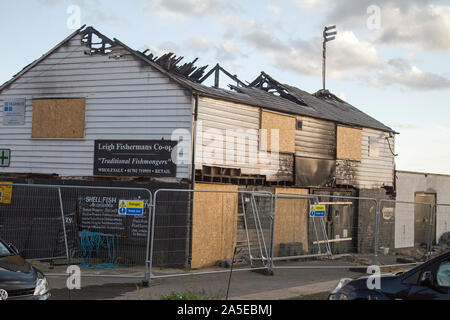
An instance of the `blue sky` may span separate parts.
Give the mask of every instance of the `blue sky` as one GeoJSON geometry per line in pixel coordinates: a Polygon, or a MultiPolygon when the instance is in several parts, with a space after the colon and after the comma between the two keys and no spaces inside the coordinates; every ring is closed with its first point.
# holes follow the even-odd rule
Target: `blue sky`
{"type": "Polygon", "coordinates": [[[117,38],[134,48],[141,50],[148,48],[157,53],[172,51],[189,59],[199,58],[198,64],[213,66],[218,62],[242,80],[251,81],[263,70],[281,82],[297,86],[309,92],[314,92],[321,88],[321,35],[324,25],[337,24],[339,33],[337,39],[328,46],[328,71],[327,88],[400,133],[397,139],[397,169],[450,174],[450,63],[450,6],[448,1],[416,0],[343,0],[337,1],[315,0],[269,0],[247,1],[201,0],[134,0],[126,1],[80,0],[0,1],[2,40],[3,50],[0,50],[0,82],[4,82],[28,64],[42,55],[72,32],[66,24],[71,15],[66,12],[70,5],[79,5],[82,24],[92,25],[107,36],[117,38]],[[374,4],[379,13],[369,10],[374,4]]]}

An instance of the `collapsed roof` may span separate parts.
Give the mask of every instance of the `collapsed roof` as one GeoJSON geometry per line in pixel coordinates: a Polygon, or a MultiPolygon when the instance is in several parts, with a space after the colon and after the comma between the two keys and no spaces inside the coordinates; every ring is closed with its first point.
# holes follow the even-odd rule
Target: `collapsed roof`
{"type": "Polygon", "coordinates": [[[27,66],[10,80],[0,87],[0,93],[26,72],[35,66],[67,42],[77,35],[82,35],[82,42],[91,49],[90,54],[109,54],[112,48],[118,46],[122,47],[133,55],[161,72],[183,87],[189,90],[194,94],[260,107],[270,110],[296,115],[305,116],[336,122],[341,124],[375,129],[395,133],[392,129],[373,118],[326,90],[321,90],[315,93],[311,94],[296,87],[278,82],[264,72],[252,82],[246,84],[217,65],[205,75],[208,66],[195,67],[196,59],[192,62],[179,65],[184,57],[178,57],[172,52],[159,57],[132,49],[117,39],[111,40],[92,27],[83,26],[39,59],[27,66]],[[227,90],[219,88],[216,81],[215,87],[209,87],[202,84],[215,70],[216,76],[221,70],[238,84],[229,86],[231,90],[227,90]],[[100,42],[94,42],[94,38],[100,42]]]}

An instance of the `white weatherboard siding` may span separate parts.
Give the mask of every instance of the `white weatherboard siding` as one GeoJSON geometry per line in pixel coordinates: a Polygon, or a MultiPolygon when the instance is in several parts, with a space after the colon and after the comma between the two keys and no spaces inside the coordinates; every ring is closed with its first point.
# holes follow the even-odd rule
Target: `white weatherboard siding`
{"type": "MultiPolygon", "coordinates": [[[[197,141],[195,162],[198,169],[202,168],[202,165],[241,169],[241,174],[257,174],[266,175],[261,169],[271,170],[271,162],[278,171],[278,164],[270,160],[270,153],[259,152],[260,108],[209,98],[200,97],[199,101],[198,112],[197,141]],[[221,134],[226,135],[228,130],[239,132],[236,130],[241,130],[246,133],[246,137],[245,142],[241,143],[238,138],[233,143],[227,145],[225,136],[222,141],[213,141],[214,135],[221,134]],[[245,150],[245,157],[244,161],[234,162],[227,158],[227,155],[237,154],[237,150],[245,150]],[[215,143],[214,150],[217,146],[218,151],[215,155],[207,150],[211,150],[211,142],[215,143]],[[248,150],[256,150],[258,153],[251,152],[248,150]]],[[[271,175],[277,174],[274,172],[267,174],[269,181],[271,175]]]]}
{"type": "Polygon", "coordinates": [[[335,160],[336,146],[336,128],[334,123],[332,122],[315,119],[307,117],[297,117],[297,120],[302,120],[302,130],[296,130],[295,144],[296,156],[308,158],[326,159],[335,160]]]}
{"type": "MultiPolygon", "coordinates": [[[[119,48],[114,50],[114,54],[121,53],[122,57],[115,59],[107,55],[94,55],[90,56],[85,54],[86,47],[81,43],[81,36],[77,36],[22,76],[0,94],[0,106],[6,98],[26,98],[26,122],[24,126],[10,127],[3,127],[3,110],[0,114],[0,148],[8,148],[12,150],[11,168],[0,168],[0,173],[20,173],[57,174],[61,176],[93,176],[94,140],[157,140],[162,139],[171,140],[172,132],[176,129],[185,129],[191,132],[192,120],[192,98],[177,84],[156,70],[128,54],[125,50],[119,48]],[[86,122],[84,139],[31,139],[33,98],[86,98],[86,122]]],[[[189,165],[178,166],[177,178],[189,178],[189,165]]]]}
{"type": "Polygon", "coordinates": [[[362,157],[361,161],[356,168],[356,183],[358,188],[365,189],[370,189],[379,188],[385,186],[393,186],[394,181],[395,159],[393,152],[395,152],[395,142],[394,138],[389,138],[389,133],[365,128],[362,131],[362,157]],[[371,138],[376,141],[378,141],[377,156],[371,155],[369,151],[369,139],[371,138]],[[385,138],[388,138],[392,149],[391,153],[388,142],[385,138]]]}

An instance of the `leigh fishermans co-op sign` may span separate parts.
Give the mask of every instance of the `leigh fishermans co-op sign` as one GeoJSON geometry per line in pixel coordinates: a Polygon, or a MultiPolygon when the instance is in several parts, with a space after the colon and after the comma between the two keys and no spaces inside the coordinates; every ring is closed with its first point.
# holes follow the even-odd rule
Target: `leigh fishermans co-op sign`
{"type": "Polygon", "coordinates": [[[97,140],[95,143],[94,168],[94,175],[103,176],[139,176],[162,177],[176,177],[176,165],[172,160],[172,152],[177,145],[177,141],[153,140],[136,140],[132,141],[102,140],[97,140]]]}

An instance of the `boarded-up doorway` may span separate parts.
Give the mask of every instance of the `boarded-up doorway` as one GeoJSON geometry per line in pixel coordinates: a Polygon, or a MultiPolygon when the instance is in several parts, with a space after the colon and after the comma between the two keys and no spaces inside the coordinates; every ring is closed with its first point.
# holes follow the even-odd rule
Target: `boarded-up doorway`
{"type": "Polygon", "coordinates": [[[414,241],[416,246],[423,244],[427,244],[431,240],[435,239],[436,235],[436,227],[435,220],[430,229],[430,219],[432,219],[432,207],[421,203],[425,203],[429,204],[433,206],[436,204],[436,194],[428,193],[417,193],[415,194],[414,217],[414,241]],[[432,235],[430,239],[430,232],[432,232],[432,235]]]}
{"type": "Polygon", "coordinates": [[[195,184],[195,190],[207,190],[212,192],[195,192],[194,197],[192,251],[192,259],[191,266],[193,269],[211,266],[215,265],[217,261],[232,259],[236,243],[237,225],[238,199],[238,187],[233,185],[195,184]],[[226,191],[229,193],[221,193],[221,191],[226,191]]]}

